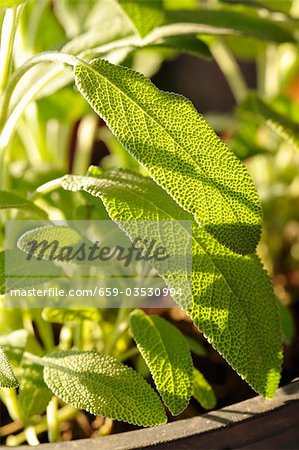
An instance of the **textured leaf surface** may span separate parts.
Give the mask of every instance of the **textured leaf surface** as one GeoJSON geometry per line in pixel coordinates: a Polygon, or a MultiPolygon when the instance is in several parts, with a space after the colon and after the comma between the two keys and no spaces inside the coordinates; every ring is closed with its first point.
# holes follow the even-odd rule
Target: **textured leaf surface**
{"type": "MultiPolygon", "coordinates": [[[[193,295],[192,306],[186,310],[198,328],[202,331],[209,341],[225,358],[232,366],[256,391],[265,396],[272,397],[280,379],[281,353],[281,333],[276,300],[270,280],[256,255],[240,256],[220,244],[201,228],[194,223],[192,241],[192,285],[193,295]]],[[[123,226],[123,221],[128,220],[132,228],[134,219],[145,220],[191,220],[192,216],[180,208],[167,194],[148,178],[122,171],[116,171],[101,175],[96,178],[66,176],[63,181],[63,187],[73,190],[83,190],[102,199],[112,219],[123,226]]],[[[136,220],[134,229],[125,229],[132,240],[141,234],[136,220]]],[[[177,296],[173,299],[181,306],[190,300],[177,296]]]]}
{"type": "Polygon", "coordinates": [[[219,138],[203,118],[199,115],[190,101],[179,95],[162,92],[142,75],[124,67],[113,65],[103,60],[95,60],[90,67],[77,65],[74,72],[76,83],[80,91],[94,109],[106,122],[122,145],[144,166],[158,184],[162,186],[183,208],[192,213],[199,224],[228,247],[240,253],[248,253],[253,252],[260,236],[261,218],[261,210],[257,194],[247,170],[219,138]]]}
{"type": "Polygon", "coordinates": [[[199,11],[172,11],[168,12],[166,17],[168,22],[184,22],[195,23],[234,30],[240,34],[257,38],[257,39],[281,43],[286,42],[294,42],[295,39],[291,32],[290,32],[282,26],[267,18],[263,18],[255,14],[251,14],[239,11],[227,10],[211,10],[203,9],[199,11]]]}
{"type": "Polygon", "coordinates": [[[19,384],[17,380],[14,375],[8,360],[4,352],[0,346],[0,387],[9,388],[16,388],[19,384]]]}
{"type": "Polygon", "coordinates": [[[40,414],[44,412],[50,400],[53,395],[46,385],[43,379],[43,367],[39,366],[40,365],[30,363],[30,364],[27,363],[23,365],[23,373],[20,381],[19,396],[18,396],[21,409],[24,414],[28,417],[35,415],[40,414]]]}
{"type": "Polygon", "coordinates": [[[49,388],[60,398],[71,405],[90,412],[96,415],[103,415],[107,417],[141,426],[151,426],[166,423],[166,416],[158,396],[141,376],[132,369],[124,365],[112,357],[94,352],[86,352],[74,351],[72,352],[60,352],[44,357],[43,361],[47,365],[44,369],[44,379],[49,388]]]}
{"type": "Polygon", "coordinates": [[[12,192],[4,191],[0,191],[0,209],[10,209],[8,208],[22,209],[26,210],[35,216],[42,218],[47,218],[47,213],[35,205],[31,202],[19,195],[12,192]]]}
{"type": "Polygon", "coordinates": [[[201,373],[196,369],[194,369],[194,376],[193,393],[193,397],[200,403],[203,408],[207,409],[211,409],[215,408],[217,401],[213,389],[201,373]]]}
{"type": "Polygon", "coordinates": [[[118,2],[130,20],[134,28],[141,37],[145,36],[156,27],[160,25],[163,21],[164,16],[163,9],[163,5],[162,0],[118,0],[118,2]]]}
{"type": "Polygon", "coordinates": [[[187,407],[191,396],[193,379],[193,366],[190,352],[184,338],[178,330],[171,324],[159,316],[149,316],[140,310],[135,310],[130,316],[130,327],[135,341],[141,353],[149,368],[162,399],[173,415],[178,415],[187,407]]]}

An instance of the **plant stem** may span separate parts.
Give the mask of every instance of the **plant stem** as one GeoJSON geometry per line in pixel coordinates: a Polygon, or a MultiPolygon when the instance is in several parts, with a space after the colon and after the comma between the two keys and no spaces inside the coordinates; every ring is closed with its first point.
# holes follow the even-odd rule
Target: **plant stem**
{"type": "Polygon", "coordinates": [[[50,401],[47,410],[46,414],[47,416],[48,432],[48,436],[49,442],[56,442],[60,440],[59,426],[58,415],[58,401],[57,397],[54,396],[50,401]]]}
{"type": "Polygon", "coordinates": [[[41,310],[33,310],[33,318],[37,328],[40,337],[42,341],[44,347],[47,352],[48,352],[52,351],[55,345],[52,327],[49,323],[44,321],[41,316],[41,310]]]}
{"type": "Polygon", "coordinates": [[[122,362],[125,361],[130,358],[139,354],[139,351],[137,347],[132,347],[134,348],[131,348],[124,353],[118,356],[117,357],[118,360],[122,362]]]}
{"type": "Polygon", "coordinates": [[[78,175],[85,175],[90,164],[92,148],[97,127],[97,116],[93,114],[86,115],[88,116],[83,117],[79,125],[77,133],[77,141],[75,151],[73,167],[72,173],[78,175]]]}
{"type": "Polygon", "coordinates": [[[131,310],[131,308],[120,307],[118,313],[113,334],[112,337],[107,346],[106,349],[107,354],[112,354],[117,342],[119,338],[124,332],[127,328],[128,326],[127,317],[131,310]]]}
{"type": "MultiPolygon", "coordinates": [[[[72,419],[77,415],[78,411],[77,409],[67,405],[61,409],[57,411],[57,420],[59,424],[72,419]]],[[[6,444],[8,446],[17,446],[21,444],[26,441],[27,437],[25,431],[24,431],[16,435],[11,435],[7,437],[6,444]]],[[[33,428],[36,435],[40,434],[48,430],[48,424],[47,419],[45,416],[40,423],[30,428],[33,428]]]]}
{"type": "Polygon", "coordinates": [[[12,420],[17,420],[22,421],[21,418],[21,414],[18,402],[16,391],[15,389],[5,388],[1,388],[0,391],[0,397],[3,402],[5,405],[12,420]]]}
{"type": "Polygon", "coordinates": [[[25,428],[24,432],[27,441],[30,446],[36,446],[40,444],[39,440],[38,440],[35,428],[32,426],[28,426],[30,427],[25,428]]]}
{"type": "Polygon", "coordinates": [[[295,18],[299,18],[299,1],[297,0],[293,0],[292,7],[291,5],[290,15],[295,18]]]}
{"type": "Polygon", "coordinates": [[[28,352],[24,352],[23,356],[28,359],[32,362],[39,365],[43,366],[47,366],[48,365],[43,359],[43,358],[36,355],[34,355],[28,352]]]}
{"type": "Polygon", "coordinates": [[[6,10],[3,22],[1,36],[0,61],[0,68],[1,66],[0,74],[0,92],[3,92],[7,84],[10,72],[11,66],[13,46],[17,25],[18,21],[17,20],[18,17],[17,8],[10,8],[6,10]]]}
{"type": "Polygon", "coordinates": [[[45,195],[58,189],[61,188],[61,183],[62,177],[55,179],[48,182],[47,182],[39,187],[33,192],[29,198],[32,200],[36,199],[39,195],[45,195]]]}
{"type": "Polygon", "coordinates": [[[68,350],[71,348],[73,340],[73,331],[70,325],[68,324],[64,324],[61,329],[60,333],[59,342],[59,349],[64,350],[68,350]]]}
{"type": "Polygon", "coordinates": [[[226,79],[235,98],[237,103],[242,102],[246,97],[248,93],[248,89],[246,83],[239,67],[234,57],[223,41],[221,39],[217,39],[211,46],[210,50],[219,67],[225,76],[226,79]]]}

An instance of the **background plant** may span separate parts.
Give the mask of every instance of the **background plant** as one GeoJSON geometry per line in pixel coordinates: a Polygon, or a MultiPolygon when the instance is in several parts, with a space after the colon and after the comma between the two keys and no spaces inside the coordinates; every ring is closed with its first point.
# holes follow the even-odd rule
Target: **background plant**
{"type": "MultiPolygon", "coordinates": [[[[295,83],[298,66],[298,1],[270,2],[214,1],[198,3],[191,1],[52,1],[0,1],[2,30],[0,59],[1,119],[0,149],[1,153],[1,213],[3,219],[33,217],[55,219],[110,219],[118,223],[137,217],[144,220],[193,220],[193,304],[185,310],[196,326],[244,379],[260,394],[271,398],[279,384],[281,359],[281,330],[285,341],[292,339],[292,320],[274,292],[269,278],[255,253],[261,230],[261,205],[249,174],[238,158],[246,162],[264,204],[265,232],[258,251],[275,277],[275,262],[283,250],[281,235],[285,232],[288,249],[287,264],[295,274],[298,259],[297,218],[294,209],[298,202],[297,189],[298,108],[295,83]],[[186,98],[162,92],[149,82],[164,60],[174,58],[178,52],[187,52],[197,57],[215,59],[235,96],[237,107],[232,117],[214,115],[207,118],[215,130],[227,138],[232,153],[186,98]],[[256,59],[258,74],[258,89],[250,93],[235,58],[256,59]],[[103,142],[110,153],[101,161],[101,168],[91,167],[96,142],[103,142]],[[272,221],[273,214],[281,219],[272,221]]],[[[156,389],[171,415],[177,415],[186,408],[192,396],[206,409],[215,407],[216,400],[211,386],[193,365],[191,355],[203,355],[204,351],[199,343],[185,336],[171,322],[140,310],[53,309],[9,310],[5,308],[4,249],[1,253],[1,309],[0,328],[1,398],[17,428],[21,426],[24,430],[6,439],[6,444],[38,443],[38,434],[47,430],[49,441],[58,441],[62,422],[79,416],[78,409],[141,426],[157,425],[167,420],[163,406],[156,392],[142,377],[151,373],[156,389]],[[114,400],[121,395],[122,409],[114,400]],[[132,362],[134,370],[122,363],[132,362]]],[[[275,288],[284,303],[291,302],[285,280],[280,277],[275,288]]],[[[133,241],[135,234],[147,233],[136,226],[124,230],[133,241]]],[[[109,433],[109,420],[105,426],[100,433],[109,433]]],[[[175,298],[183,310],[185,301],[175,298]]]]}

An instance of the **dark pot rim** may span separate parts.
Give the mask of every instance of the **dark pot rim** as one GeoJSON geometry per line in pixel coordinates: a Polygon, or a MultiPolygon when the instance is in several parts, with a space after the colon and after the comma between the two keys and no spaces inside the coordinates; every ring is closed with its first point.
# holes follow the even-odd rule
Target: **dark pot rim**
{"type": "MultiPolygon", "coordinates": [[[[288,385],[278,389],[273,399],[268,400],[258,396],[242,402],[217,410],[212,411],[200,416],[182,420],[156,427],[126,432],[109,436],[49,444],[40,444],[41,450],[82,450],[89,449],[112,450],[153,449],[160,450],[175,449],[251,449],[291,449],[298,450],[299,446],[299,378],[288,385]]],[[[28,449],[28,446],[20,446],[19,449],[28,449]]]]}

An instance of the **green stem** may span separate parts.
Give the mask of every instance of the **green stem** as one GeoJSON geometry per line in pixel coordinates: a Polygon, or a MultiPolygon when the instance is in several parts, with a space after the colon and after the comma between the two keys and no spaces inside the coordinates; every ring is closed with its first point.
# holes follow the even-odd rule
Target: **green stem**
{"type": "Polygon", "coordinates": [[[219,67],[225,76],[226,79],[235,98],[237,103],[242,102],[246,97],[248,93],[248,89],[246,83],[239,67],[234,57],[223,41],[221,39],[217,39],[210,47],[211,52],[219,67]]]}
{"type": "Polygon", "coordinates": [[[109,342],[109,343],[106,348],[107,355],[108,354],[112,354],[114,350],[118,340],[123,333],[125,332],[128,327],[128,322],[127,318],[132,309],[130,308],[120,307],[122,308],[119,308],[118,314],[115,325],[114,331],[112,337],[109,342]]]}
{"type": "Polygon", "coordinates": [[[25,428],[24,433],[25,436],[27,441],[30,446],[36,446],[40,444],[39,440],[38,440],[35,428],[32,426],[30,426],[25,428]]]}
{"type": "Polygon", "coordinates": [[[295,18],[299,18],[299,0],[293,0],[292,7],[291,5],[290,15],[295,18]]]}
{"type": "Polygon", "coordinates": [[[118,356],[117,359],[122,362],[125,361],[130,358],[139,354],[139,351],[137,347],[132,347],[134,348],[131,348],[124,353],[118,356]]]}
{"type": "Polygon", "coordinates": [[[30,69],[39,64],[44,63],[49,63],[54,62],[69,65],[73,67],[80,63],[81,64],[86,65],[87,63],[72,55],[60,52],[44,52],[31,58],[17,70],[14,73],[6,90],[5,96],[2,103],[1,124],[3,127],[0,138],[0,148],[5,148],[8,144],[11,137],[11,131],[15,126],[21,114],[24,110],[28,103],[27,97],[32,97],[32,88],[36,95],[46,84],[43,77],[34,84],[34,86],[26,92],[6,122],[10,99],[13,92],[17,84],[20,80],[30,69]]]}
{"type": "Polygon", "coordinates": [[[57,397],[53,397],[49,403],[46,414],[47,416],[48,432],[48,436],[49,442],[56,442],[60,440],[59,426],[58,413],[58,401],[57,397]]]}
{"type": "Polygon", "coordinates": [[[41,311],[39,310],[33,310],[33,318],[37,328],[40,337],[42,341],[44,347],[47,352],[51,352],[55,346],[53,332],[52,325],[47,322],[44,321],[41,316],[41,311]]]}
{"type": "Polygon", "coordinates": [[[44,13],[50,2],[50,0],[40,0],[34,3],[37,3],[35,4],[31,14],[30,17],[27,29],[26,30],[26,36],[25,38],[27,43],[27,47],[32,50],[33,53],[34,51],[34,46],[37,36],[40,21],[44,13]]]}
{"type": "Polygon", "coordinates": [[[55,179],[48,182],[47,182],[39,187],[33,192],[29,198],[32,200],[36,199],[37,197],[41,195],[45,195],[52,192],[57,189],[61,188],[61,183],[62,177],[55,179]]]}
{"type": "Polygon", "coordinates": [[[23,356],[28,359],[32,362],[36,364],[40,365],[44,367],[49,365],[43,359],[43,358],[36,355],[34,355],[28,352],[24,352],[23,356]]]}
{"type": "Polygon", "coordinates": [[[3,22],[1,36],[0,61],[0,68],[1,66],[0,75],[0,92],[3,92],[5,88],[8,81],[11,67],[12,56],[14,40],[18,21],[18,15],[17,8],[10,8],[6,10],[3,22]]]}
{"type": "Polygon", "coordinates": [[[77,136],[77,140],[74,159],[73,168],[72,173],[78,175],[85,175],[90,164],[91,157],[91,153],[93,148],[93,144],[97,127],[97,116],[91,114],[82,118],[78,128],[77,136]]]}
{"type": "Polygon", "coordinates": [[[83,339],[82,332],[82,326],[83,328],[82,322],[78,323],[73,324],[73,337],[74,347],[78,350],[82,350],[83,339]]]}
{"type": "Polygon", "coordinates": [[[68,324],[64,324],[61,329],[60,333],[59,342],[59,349],[62,350],[70,350],[72,345],[73,339],[73,331],[70,325],[68,324]]]}
{"type": "Polygon", "coordinates": [[[3,402],[5,405],[12,420],[17,420],[22,421],[21,418],[21,414],[18,402],[16,391],[15,389],[5,388],[1,388],[0,391],[0,397],[3,402]]]}
{"type": "MultiPolygon", "coordinates": [[[[50,62],[58,62],[74,66],[79,63],[86,66],[88,63],[79,58],[84,58],[84,52],[78,55],[78,57],[60,52],[46,52],[32,58],[23,65],[14,73],[8,86],[7,87],[2,103],[1,124],[4,128],[0,136],[0,151],[8,145],[13,135],[16,126],[20,118],[28,104],[35,99],[38,94],[53,81],[63,75],[65,70],[60,67],[56,67],[47,73],[34,83],[34,84],[24,95],[15,107],[6,122],[10,100],[17,83],[28,70],[36,64],[50,62]],[[62,58],[58,59],[57,55],[62,55],[62,58]]],[[[98,53],[94,53],[89,57],[95,57],[98,53]]]]}
{"type": "MultiPolygon", "coordinates": [[[[57,413],[57,420],[59,424],[72,419],[78,414],[78,410],[68,405],[61,409],[57,413]]],[[[17,435],[11,435],[7,437],[6,444],[8,446],[17,446],[22,444],[27,439],[25,430],[17,435]]],[[[32,427],[36,435],[40,434],[47,431],[48,425],[47,419],[45,416],[40,423],[32,427]]]]}
{"type": "Polygon", "coordinates": [[[28,125],[24,118],[21,118],[19,122],[18,130],[18,134],[22,142],[27,154],[27,158],[29,162],[33,165],[38,161],[42,160],[41,159],[39,148],[34,135],[34,130],[30,127],[28,125]]]}

